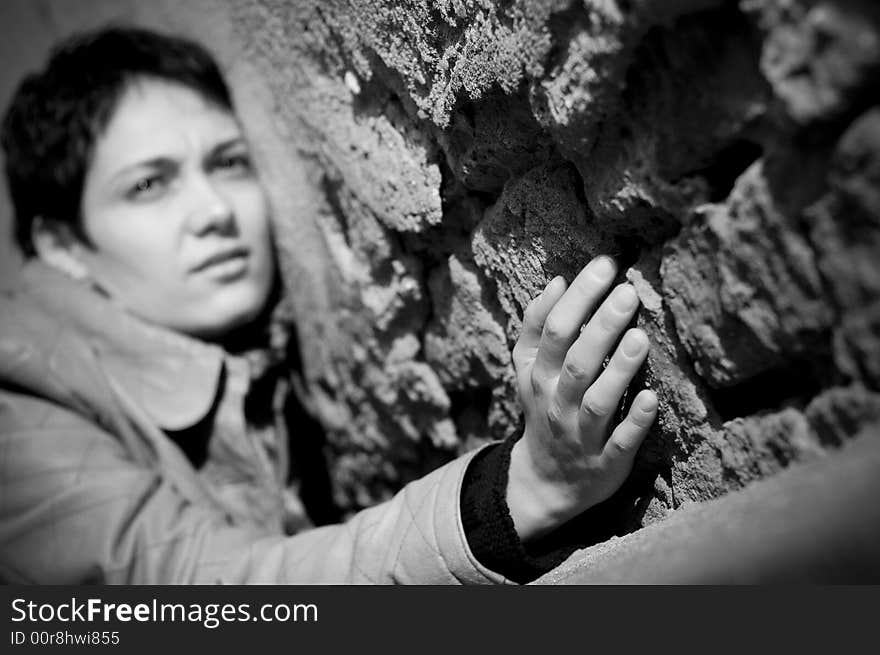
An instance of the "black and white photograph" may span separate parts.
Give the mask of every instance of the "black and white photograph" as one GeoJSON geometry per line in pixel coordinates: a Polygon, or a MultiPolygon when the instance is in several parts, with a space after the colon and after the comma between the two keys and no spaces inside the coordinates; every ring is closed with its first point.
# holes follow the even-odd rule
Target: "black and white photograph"
{"type": "MultiPolygon", "coordinates": [[[[863,585],[880,583],[880,3],[870,0],[4,0],[0,6],[0,95],[3,174],[0,195],[0,577],[12,599],[7,645],[123,645],[84,627],[90,621],[125,621],[121,607],[55,594],[74,623],[56,634],[33,626],[64,617],[60,606],[32,604],[26,588],[63,585],[181,586],[379,585],[680,586],[863,585]]],[[[161,618],[161,591],[158,604],[128,605],[124,616],[161,618]]],[[[289,603],[280,614],[309,621],[309,606],[289,603]]],[[[268,618],[246,617],[253,638],[268,618]]]]}

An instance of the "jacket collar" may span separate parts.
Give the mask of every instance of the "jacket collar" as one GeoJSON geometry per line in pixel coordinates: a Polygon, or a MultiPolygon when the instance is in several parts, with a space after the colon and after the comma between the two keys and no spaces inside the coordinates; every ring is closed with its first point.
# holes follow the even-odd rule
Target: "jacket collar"
{"type": "Polygon", "coordinates": [[[37,260],[31,260],[24,265],[21,276],[22,288],[46,311],[48,320],[64,322],[65,328],[88,340],[107,374],[164,430],[182,430],[195,424],[205,417],[217,399],[225,355],[221,348],[146,322],[130,314],[87,281],[76,281],[37,260]]]}

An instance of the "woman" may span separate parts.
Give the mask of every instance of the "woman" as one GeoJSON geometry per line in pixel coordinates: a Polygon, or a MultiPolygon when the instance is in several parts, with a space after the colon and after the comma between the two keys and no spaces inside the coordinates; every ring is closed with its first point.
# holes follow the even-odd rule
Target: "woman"
{"type": "Polygon", "coordinates": [[[45,71],[23,81],[2,125],[18,243],[28,257],[18,287],[3,297],[0,353],[0,578],[42,583],[361,582],[525,582],[544,572],[569,551],[531,554],[526,547],[616,491],[629,472],[634,454],[656,415],[657,399],[651,391],[640,391],[620,425],[609,425],[622,394],[647,354],[647,336],[638,329],[623,332],[639,304],[632,286],[623,283],[607,295],[617,270],[609,257],[594,258],[569,286],[558,277],[526,309],[521,336],[513,353],[526,423],[523,438],[465,455],[406,487],[389,502],[361,512],[344,524],[311,528],[290,479],[288,445],[278,409],[285,387],[251,393],[276,278],[269,210],[224,82],[210,55],[194,43],[137,29],[113,28],[75,38],[54,52],[45,71]]]}

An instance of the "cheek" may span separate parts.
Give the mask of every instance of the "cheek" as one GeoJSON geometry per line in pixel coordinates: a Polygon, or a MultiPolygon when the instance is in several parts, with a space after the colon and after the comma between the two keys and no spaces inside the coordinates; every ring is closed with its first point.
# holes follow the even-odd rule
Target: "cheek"
{"type": "Polygon", "coordinates": [[[268,202],[261,188],[257,188],[241,194],[237,203],[237,214],[240,228],[244,237],[249,241],[249,245],[265,254],[272,251],[272,232],[268,202]]]}
{"type": "Polygon", "coordinates": [[[93,230],[89,235],[94,245],[94,250],[90,254],[91,266],[120,277],[131,283],[139,281],[145,284],[161,284],[172,279],[178,272],[177,252],[178,244],[175,235],[169,230],[159,228],[161,224],[152,217],[142,217],[126,216],[124,220],[113,220],[113,229],[93,230]]]}

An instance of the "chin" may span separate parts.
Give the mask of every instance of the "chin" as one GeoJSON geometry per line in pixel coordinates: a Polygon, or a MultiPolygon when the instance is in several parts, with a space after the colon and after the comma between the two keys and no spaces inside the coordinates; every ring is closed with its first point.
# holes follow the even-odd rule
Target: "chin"
{"type": "Polygon", "coordinates": [[[210,307],[206,307],[204,313],[200,312],[200,320],[196,322],[196,328],[188,331],[192,335],[207,340],[215,341],[222,340],[234,332],[248,325],[258,318],[266,307],[270,289],[257,288],[250,286],[243,289],[225,289],[222,296],[214,299],[210,307]]]}

